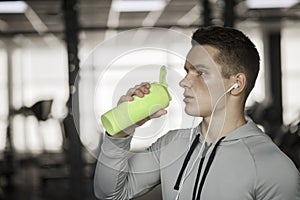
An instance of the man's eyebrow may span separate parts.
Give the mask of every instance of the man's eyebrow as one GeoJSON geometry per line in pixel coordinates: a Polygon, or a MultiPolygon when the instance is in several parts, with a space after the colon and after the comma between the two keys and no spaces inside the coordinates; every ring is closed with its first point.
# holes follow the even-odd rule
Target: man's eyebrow
{"type": "Polygon", "coordinates": [[[192,66],[196,69],[204,69],[208,70],[209,68],[207,66],[200,64],[196,64],[198,65],[194,65],[192,66]]]}

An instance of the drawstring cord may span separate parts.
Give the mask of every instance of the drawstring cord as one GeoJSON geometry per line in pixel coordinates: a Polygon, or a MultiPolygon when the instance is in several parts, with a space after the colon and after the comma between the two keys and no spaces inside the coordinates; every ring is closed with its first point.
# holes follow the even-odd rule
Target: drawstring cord
{"type": "Polygon", "coordinates": [[[178,190],[179,188],[183,173],[184,172],[191,157],[191,156],[199,141],[200,134],[197,134],[187,154],[185,158],[181,169],[177,179],[176,183],[174,187],[175,190],[178,190]]]}
{"type": "MultiPolygon", "coordinates": [[[[200,200],[200,198],[203,187],[204,184],[210,168],[215,157],[216,153],[216,151],[218,147],[221,142],[225,137],[225,136],[221,138],[216,144],[213,149],[212,153],[210,155],[206,166],[202,177],[201,180],[198,191],[197,198],[195,199],[200,200]]],[[[195,182],[195,188],[197,184],[198,186],[198,181],[196,184],[195,182]]],[[[199,170],[198,172],[199,174],[201,172],[201,168],[199,173],[199,170]]],[[[201,167],[202,169],[202,166],[201,167]]]]}
{"type": "MultiPolygon", "coordinates": [[[[197,134],[185,158],[179,174],[176,182],[174,188],[175,190],[179,190],[182,177],[184,172],[193,153],[199,141],[200,134],[197,134]]],[[[214,147],[211,154],[210,155],[202,177],[200,183],[197,196],[196,199],[199,200],[200,200],[200,198],[203,186],[208,173],[213,161],[215,157],[217,148],[222,141],[225,137],[225,136],[221,138],[220,138],[214,147]]],[[[200,175],[205,157],[205,156],[201,158],[201,160],[199,164],[199,168],[197,174],[197,175],[194,186],[193,195],[193,200],[195,200],[195,198],[199,181],[200,175]]]]}

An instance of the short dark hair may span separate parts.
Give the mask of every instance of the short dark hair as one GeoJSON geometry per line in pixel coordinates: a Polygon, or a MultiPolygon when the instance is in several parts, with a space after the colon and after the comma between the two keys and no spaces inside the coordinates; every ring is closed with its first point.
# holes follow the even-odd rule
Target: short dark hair
{"type": "Polygon", "coordinates": [[[234,75],[241,72],[245,74],[247,79],[247,83],[245,91],[247,97],[253,88],[259,71],[260,60],[258,52],[255,46],[249,38],[245,34],[238,30],[232,28],[215,26],[213,26],[200,28],[195,31],[192,37],[192,45],[194,46],[198,44],[203,45],[209,45],[219,50],[219,53],[213,58],[216,62],[222,66],[221,73],[224,78],[228,78],[232,75],[234,75]]]}

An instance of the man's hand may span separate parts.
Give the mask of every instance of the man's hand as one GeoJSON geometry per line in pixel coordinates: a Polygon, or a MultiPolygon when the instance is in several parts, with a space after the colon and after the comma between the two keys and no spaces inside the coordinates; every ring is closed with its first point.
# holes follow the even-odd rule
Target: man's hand
{"type": "MultiPolygon", "coordinates": [[[[146,82],[144,82],[140,84],[135,86],[134,88],[129,89],[125,95],[121,96],[118,102],[118,105],[124,102],[128,101],[132,101],[134,100],[133,96],[137,96],[141,98],[150,93],[150,84],[146,82]]],[[[115,137],[125,137],[133,133],[134,133],[135,129],[136,128],[142,125],[151,119],[160,117],[161,116],[166,114],[168,112],[164,109],[161,109],[150,116],[145,118],[133,125],[118,133],[112,136],[115,137]]]]}

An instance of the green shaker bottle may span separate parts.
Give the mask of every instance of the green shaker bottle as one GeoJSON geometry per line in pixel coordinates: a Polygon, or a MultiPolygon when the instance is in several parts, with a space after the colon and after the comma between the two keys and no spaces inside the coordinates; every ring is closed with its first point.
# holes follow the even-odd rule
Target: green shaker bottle
{"type": "Polygon", "coordinates": [[[160,76],[159,83],[154,82],[150,84],[150,93],[141,98],[136,96],[135,95],[133,101],[124,102],[120,104],[116,107],[110,110],[101,116],[101,120],[102,124],[106,130],[111,136],[123,130],[145,118],[151,115],[159,110],[168,106],[171,99],[171,97],[167,89],[166,78],[166,67],[162,66],[160,70],[160,76]]]}

